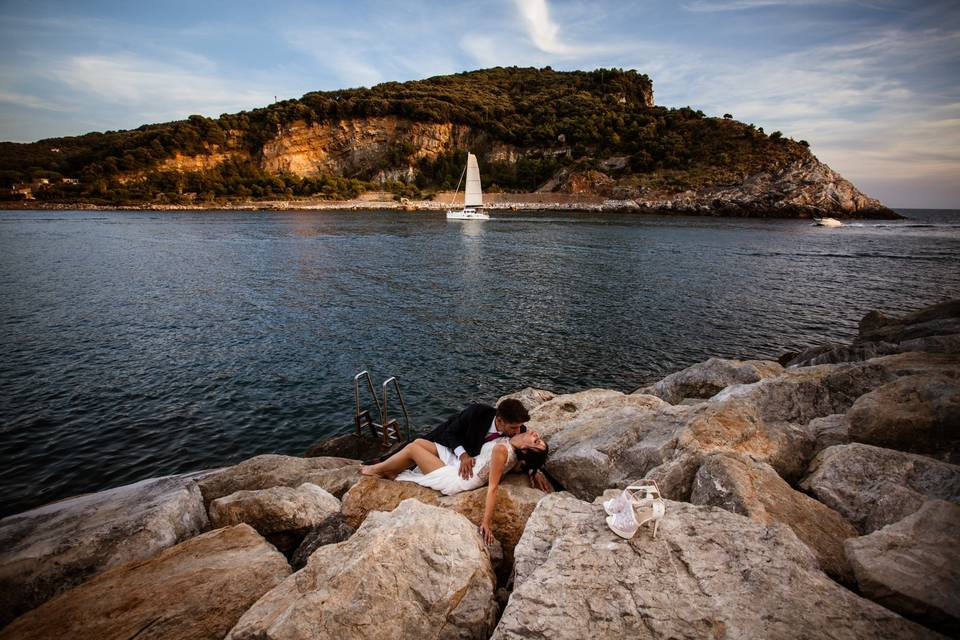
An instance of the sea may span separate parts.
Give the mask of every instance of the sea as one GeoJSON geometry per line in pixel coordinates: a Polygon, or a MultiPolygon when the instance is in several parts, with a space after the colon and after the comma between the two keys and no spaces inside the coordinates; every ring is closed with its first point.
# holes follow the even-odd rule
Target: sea
{"type": "MultiPolygon", "coordinates": [[[[500,396],[531,385],[560,393],[599,387],[627,392],[708,357],[777,359],[782,353],[855,337],[859,319],[873,308],[894,316],[960,295],[960,211],[900,210],[907,220],[852,222],[837,230],[813,226],[809,221],[537,212],[496,213],[486,222],[447,221],[439,214],[389,212],[241,211],[170,212],[8,211],[0,218],[0,517],[56,500],[168,474],[220,467],[263,453],[302,455],[312,443],[353,429],[355,374],[368,371],[378,393],[387,377],[398,378],[414,433],[423,432],[470,401],[495,402],[500,396]]],[[[390,414],[404,422],[393,394],[390,414]]]]}

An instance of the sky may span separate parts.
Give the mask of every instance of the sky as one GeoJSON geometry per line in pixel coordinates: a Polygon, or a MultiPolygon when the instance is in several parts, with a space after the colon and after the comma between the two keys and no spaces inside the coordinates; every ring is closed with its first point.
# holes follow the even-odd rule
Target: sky
{"type": "Polygon", "coordinates": [[[715,117],[729,113],[739,120],[809,142],[814,153],[867,194],[892,207],[960,209],[960,1],[856,0],[498,0],[465,2],[389,0],[315,1],[108,1],[0,0],[0,140],[20,141],[127,128],[199,114],[213,116],[246,110],[313,91],[367,86],[386,81],[403,81],[494,66],[550,66],[557,70],[615,67],[634,69],[652,77],[656,104],[669,107],[691,106],[715,117]]]}

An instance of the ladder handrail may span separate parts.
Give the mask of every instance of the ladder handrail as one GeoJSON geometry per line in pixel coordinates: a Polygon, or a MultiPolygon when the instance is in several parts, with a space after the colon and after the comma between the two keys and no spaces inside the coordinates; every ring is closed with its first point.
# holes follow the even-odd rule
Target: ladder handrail
{"type": "Polygon", "coordinates": [[[399,400],[404,419],[404,427],[405,437],[408,441],[410,437],[410,423],[409,416],[397,378],[394,375],[383,382],[382,386],[383,396],[382,425],[388,425],[388,387],[389,383],[393,382],[395,390],[399,400]]]}
{"type": "Polygon", "coordinates": [[[365,376],[370,395],[377,406],[378,412],[382,418],[384,410],[380,403],[376,393],[368,370],[363,370],[354,377],[355,403],[355,426],[359,435],[360,427],[359,421],[362,412],[360,402],[360,379],[365,376]]]}

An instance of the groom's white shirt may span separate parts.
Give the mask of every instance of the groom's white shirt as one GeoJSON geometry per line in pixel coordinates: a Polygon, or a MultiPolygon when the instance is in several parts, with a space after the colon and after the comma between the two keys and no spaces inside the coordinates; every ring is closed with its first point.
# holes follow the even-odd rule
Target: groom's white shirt
{"type": "MultiPolygon", "coordinates": [[[[487,435],[498,432],[496,425],[496,415],[492,421],[487,433],[487,435]]],[[[454,454],[458,460],[465,451],[465,449],[461,446],[455,447],[454,454]]]]}

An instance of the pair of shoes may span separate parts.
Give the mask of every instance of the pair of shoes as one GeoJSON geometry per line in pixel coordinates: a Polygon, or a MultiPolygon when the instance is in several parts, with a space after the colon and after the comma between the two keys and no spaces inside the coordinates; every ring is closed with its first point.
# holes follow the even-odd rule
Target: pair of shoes
{"type": "Polygon", "coordinates": [[[665,513],[665,506],[657,483],[653,480],[643,479],[639,484],[628,486],[619,496],[603,503],[604,508],[608,515],[606,521],[609,528],[620,537],[627,539],[632,538],[640,527],[648,522],[653,522],[653,538],[655,539],[659,524],[665,513]]]}

